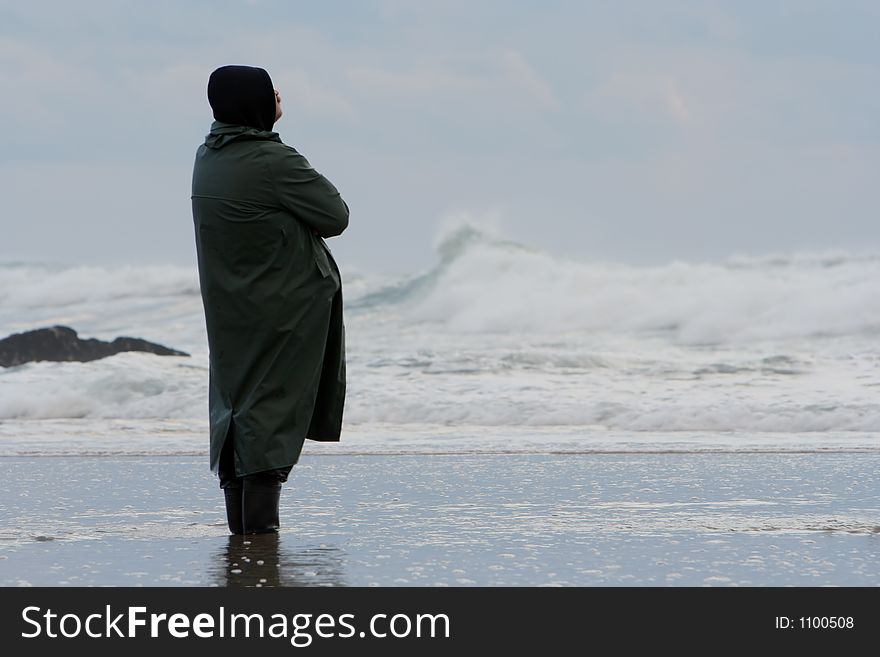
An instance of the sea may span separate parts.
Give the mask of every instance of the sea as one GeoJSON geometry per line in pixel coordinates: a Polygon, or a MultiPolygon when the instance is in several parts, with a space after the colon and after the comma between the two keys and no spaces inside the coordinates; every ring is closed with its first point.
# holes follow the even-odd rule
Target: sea
{"type": "MultiPolygon", "coordinates": [[[[307,442],[307,454],[411,453],[588,453],[704,451],[753,452],[875,451],[880,443],[880,254],[793,253],[644,265],[566,257],[462,224],[438,237],[434,259],[423,270],[404,275],[378,274],[342,266],[348,385],[342,440],[337,444],[307,442]]],[[[35,362],[0,370],[0,454],[12,455],[207,455],[207,391],[209,355],[196,265],[95,266],[0,261],[0,336],[58,324],[72,327],[84,338],[138,337],[188,352],[190,357],[163,357],[142,353],[125,353],[93,362],[35,362]]]]}

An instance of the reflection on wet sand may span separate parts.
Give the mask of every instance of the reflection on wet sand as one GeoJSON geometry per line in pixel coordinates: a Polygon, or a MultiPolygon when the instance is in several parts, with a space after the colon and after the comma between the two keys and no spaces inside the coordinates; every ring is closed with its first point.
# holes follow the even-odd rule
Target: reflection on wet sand
{"type": "Polygon", "coordinates": [[[325,545],[287,550],[283,549],[283,537],[276,533],[249,535],[230,535],[226,546],[218,552],[213,562],[211,578],[218,586],[249,587],[345,586],[342,551],[335,546],[325,545]]]}
{"type": "Polygon", "coordinates": [[[562,454],[347,456],[318,457],[299,472],[295,504],[285,504],[280,536],[229,537],[213,481],[200,458],[0,457],[0,480],[14,483],[6,496],[0,496],[0,586],[410,586],[863,586],[880,584],[880,450],[861,453],[752,453],[562,454]]]}

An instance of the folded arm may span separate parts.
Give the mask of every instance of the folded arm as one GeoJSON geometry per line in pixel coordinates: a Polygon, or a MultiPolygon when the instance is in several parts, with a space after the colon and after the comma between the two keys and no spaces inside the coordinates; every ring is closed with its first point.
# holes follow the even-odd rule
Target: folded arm
{"type": "Polygon", "coordinates": [[[305,224],[316,234],[325,238],[339,235],[347,228],[349,221],[349,208],[334,185],[310,165],[306,158],[292,148],[285,148],[280,160],[273,169],[274,179],[281,203],[295,218],[305,224]]]}

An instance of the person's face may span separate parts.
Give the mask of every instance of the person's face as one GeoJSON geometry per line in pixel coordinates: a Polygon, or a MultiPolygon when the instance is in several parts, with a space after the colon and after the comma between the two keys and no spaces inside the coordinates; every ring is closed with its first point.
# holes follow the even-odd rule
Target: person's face
{"type": "Polygon", "coordinates": [[[279,91],[274,89],[275,99],[275,121],[277,122],[281,117],[283,113],[281,105],[281,99],[279,91]]]}

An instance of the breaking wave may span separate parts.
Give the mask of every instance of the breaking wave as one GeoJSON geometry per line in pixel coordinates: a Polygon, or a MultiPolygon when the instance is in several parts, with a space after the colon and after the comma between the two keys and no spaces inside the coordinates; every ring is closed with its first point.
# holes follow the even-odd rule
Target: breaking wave
{"type": "MultiPolygon", "coordinates": [[[[740,340],[879,333],[880,329],[880,256],[852,256],[844,253],[774,255],[755,258],[738,257],[718,262],[672,262],[654,267],[608,262],[587,262],[561,257],[489,234],[470,224],[452,229],[438,240],[435,264],[425,272],[371,285],[372,276],[342,268],[347,286],[346,307],[350,313],[393,312],[399,321],[432,324],[454,332],[529,332],[554,333],[602,331],[659,334],[684,342],[713,344],[740,340]]],[[[35,265],[8,263],[0,266],[0,320],[15,310],[59,309],[85,303],[123,303],[128,299],[158,301],[199,296],[198,277],[194,266],[165,265],[108,267],[35,265]]]]}
{"type": "MultiPolygon", "coordinates": [[[[565,258],[489,233],[473,225],[461,225],[438,236],[435,263],[422,272],[392,279],[344,268],[349,389],[345,415],[346,426],[443,427],[581,427],[588,431],[824,433],[880,431],[880,357],[875,349],[880,326],[880,257],[838,253],[800,253],[646,266],[565,258]]],[[[112,339],[120,335],[140,337],[192,353],[192,358],[169,358],[131,353],[89,363],[32,363],[0,371],[0,436],[15,434],[27,423],[99,420],[178,421],[202,431],[207,420],[208,353],[196,267],[175,265],[99,267],[0,262],[0,335],[57,323],[68,324],[85,336],[112,339]]]]}
{"type": "Polygon", "coordinates": [[[450,330],[465,332],[527,332],[622,331],[663,334],[684,342],[711,343],[739,340],[876,333],[880,330],[880,257],[859,257],[842,254],[797,254],[751,258],[734,258],[718,263],[676,261],[655,267],[603,262],[586,262],[563,258],[510,241],[494,238],[469,225],[451,232],[438,246],[438,263],[426,273],[399,281],[360,297],[350,305],[355,311],[394,305],[405,320],[443,325],[450,330]]]}

